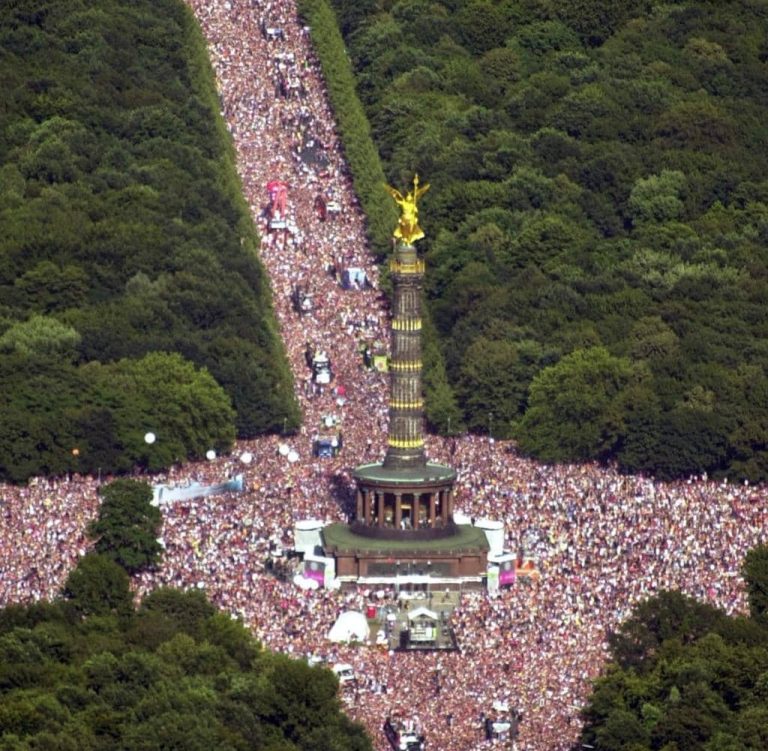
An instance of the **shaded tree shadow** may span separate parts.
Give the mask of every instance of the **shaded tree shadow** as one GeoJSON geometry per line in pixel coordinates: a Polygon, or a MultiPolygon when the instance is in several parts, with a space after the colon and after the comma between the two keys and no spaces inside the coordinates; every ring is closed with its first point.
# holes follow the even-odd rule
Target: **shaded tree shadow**
{"type": "Polygon", "coordinates": [[[330,477],[329,488],[330,496],[336,504],[343,515],[350,521],[354,518],[355,508],[355,496],[354,492],[355,488],[353,481],[342,473],[335,473],[330,477]]]}

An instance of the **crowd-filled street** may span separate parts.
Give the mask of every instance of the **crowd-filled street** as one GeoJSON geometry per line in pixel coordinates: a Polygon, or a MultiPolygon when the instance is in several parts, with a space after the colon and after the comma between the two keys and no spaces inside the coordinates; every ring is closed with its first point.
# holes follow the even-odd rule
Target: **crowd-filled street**
{"type": "MultiPolygon", "coordinates": [[[[162,534],[164,553],[160,569],[143,574],[134,582],[138,597],[160,584],[203,589],[218,607],[242,619],[266,647],[299,656],[352,664],[359,680],[343,696],[350,714],[365,724],[378,751],[390,748],[381,728],[386,716],[414,719],[426,736],[428,750],[457,751],[490,748],[482,722],[502,700],[523,712],[517,748],[538,751],[568,749],[579,734],[579,710],[606,658],[606,634],[630,614],[633,604],[662,588],[675,588],[730,611],[745,611],[746,603],[739,572],[743,555],[760,540],[766,520],[766,489],[700,478],[665,483],[588,464],[545,466],[518,455],[512,444],[477,435],[448,440],[427,436],[427,455],[458,469],[455,508],[469,516],[503,520],[508,549],[528,548],[543,575],[493,595],[465,592],[453,615],[460,651],[447,653],[396,653],[380,647],[338,646],[325,638],[339,612],[363,608],[376,593],[300,589],[273,576],[264,565],[271,548],[291,548],[293,523],[301,519],[348,521],[353,497],[351,470],[356,464],[384,456],[387,421],[387,377],[365,364],[362,352],[388,342],[388,311],[366,243],[365,220],[356,201],[317,62],[292,0],[188,0],[206,35],[220,93],[222,112],[234,141],[244,192],[262,238],[261,257],[270,277],[275,309],[305,420],[298,433],[239,442],[232,454],[178,467],[147,480],[164,483],[217,482],[242,473],[246,492],[184,501],[165,507],[162,534]],[[331,427],[344,438],[338,456],[316,457],[314,439],[331,427]],[[308,367],[307,348],[328,354],[334,376],[325,384],[308,367]],[[285,206],[276,217],[266,185],[274,180],[286,183],[285,206]],[[362,270],[363,283],[342,284],[350,268],[362,270]],[[294,300],[297,284],[312,302],[301,311],[294,300]]],[[[24,487],[0,486],[0,605],[55,597],[68,573],[88,548],[84,530],[98,510],[97,478],[36,479],[24,487]]]]}

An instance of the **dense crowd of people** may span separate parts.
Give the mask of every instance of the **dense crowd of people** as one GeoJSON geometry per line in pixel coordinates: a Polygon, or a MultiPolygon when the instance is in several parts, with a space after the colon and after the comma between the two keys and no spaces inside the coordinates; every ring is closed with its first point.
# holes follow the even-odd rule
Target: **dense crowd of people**
{"type": "MultiPolygon", "coordinates": [[[[670,483],[623,475],[595,464],[547,466],[520,457],[511,444],[473,435],[447,441],[428,435],[428,455],[458,469],[455,507],[467,516],[503,520],[507,549],[532,554],[542,575],[495,593],[465,592],[452,616],[461,649],[457,652],[392,652],[385,648],[336,645],[325,638],[340,611],[364,608],[371,597],[386,602],[394,592],[305,591],[267,569],[270,553],[292,547],[293,524],[299,519],[349,520],[352,496],[351,467],[383,455],[386,433],[386,377],[365,365],[361,350],[387,338],[388,314],[377,284],[378,272],[366,250],[364,220],[355,199],[316,61],[292,1],[189,0],[208,38],[224,114],[235,143],[245,192],[262,236],[261,256],[270,276],[276,310],[305,418],[298,433],[239,442],[233,454],[186,465],[148,479],[173,485],[196,481],[207,484],[243,474],[246,491],[179,502],[164,507],[162,564],[134,581],[138,597],[159,585],[204,589],[215,604],[243,620],[267,647],[301,657],[351,664],[359,680],[343,697],[350,714],[367,725],[376,749],[389,748],[381,727],[387,716],[412,723],[425,732],[428,749],[463,751],[488,747],[484,723],[495,703],[504,702],[523,713],[517,748],[540,751],[569,748],[579,732],[579,710],[606,657],[606,634],[628,616],[634,603],[664,588],[676,588],[733,612],[746,607],[739,569],[745,552],[758,542],[766,517],[765,490],[699,478],[670,483]],[[344,444],[337,457],[314,457],[311,440],[321,425],[332,424],[343,428],[344,444]],[[308,346],[322,348],[332,359],[334,377],[328,385],[315,384],[305,356],[308,346]],[[276,179],[288,184],[287,199],[276,224],[266,185],[276,179]],[[347,289],[339,282],[345,268],[362,268],[369,283],[347,289]],[[313,308],[299,313],[291,301],[297,283],[312,292],[313,308]],[[317,211],[320,204],[334,204],[334,212],[317,211]]],[[[96,478],[73,477],[0,488],[0,604],[53,598],[88,544],[84,530],[98,509],[96,478]]]]}

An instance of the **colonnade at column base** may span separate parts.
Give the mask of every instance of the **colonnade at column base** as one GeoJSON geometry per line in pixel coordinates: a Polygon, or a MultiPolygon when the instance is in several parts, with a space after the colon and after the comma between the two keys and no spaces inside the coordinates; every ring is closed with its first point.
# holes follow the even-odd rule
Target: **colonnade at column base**
{"type": "Polygon", "coordinates": [[[392,466],[385,463],[362,465],[355,469],[354,476],[357,482],[355,523],[362,526],[388,530],[394,533],[407,533],[424,530],[447,529],[453,520],[453,486],[456,474],[451,467],[427,462],[392,466]]]}

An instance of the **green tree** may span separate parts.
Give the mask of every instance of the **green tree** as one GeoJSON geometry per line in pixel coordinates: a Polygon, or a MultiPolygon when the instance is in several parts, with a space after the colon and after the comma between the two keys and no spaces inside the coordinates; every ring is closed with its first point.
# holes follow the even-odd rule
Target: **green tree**
{"type": "Polygon", "coordinates": [[[254,748],[276,751],[323,748],[339,751],[371,751],[372,745],[360,725],[341,714],[337,680],[330,670],[263,651],[243,625],[216,611],[202,593],[160,589],[145,599],[138,614],[134,610],[126,573],[118,565],[98,554],[87,554],[73,572],[65,589],[66,600],[0,609],[0,748],[98,751],[102,749],[222,749],[232,751],[254,748]]]}
{"type": "Polygon", "coordinates": [[[465,407],[467,424],[471,430],[486,432],[493,430],[494,437],[509,438],[513,422],[517,420],[524,409],[529,385],[542,356],[541,348],[533,341],[516,342],[501,340],[491,340],[481,336],[464,351],[459,386],[459,394],[465,407]]]}
{"type": "Polygon", "coordinates": [[[624,432],[622,398],[628,388],[642,379],[643,374],[625,358],[614,357],[603,346],[584,350],[578,350],[562,358],[558,363],[539,372],[532,381],[529,392],[528,409],[518,424],[517,432],[521,448],[546,461],[560,461],[569,458],[585,459],[607,457],[615,450],[624,432]]]}
{"type": "MultiPolygon", "coordinates": [[[[90,364],[141,358],[149,352],[182,352],[191,362],[230,375],[239,369],[225,358],[235,347],[213,354],[213,343],[228,337],[249,346],[267,367],[245,371],[227,381],[229,396],[247,394],[234,403],[240,422],[256,433],[299,419],[290,374],[271,307],[270,289],[257,254],[258,239],[236,172],[230,134],[225,127],[204,40],[190,10],[176,0],[124,4],[111,0],[86,8],[77,0],[63,14],[57,4],[41,11],[25,0],[0,8],[4,56],[0,72],[7,95],[0,123],[0,160],[3,164],[0,197],[0,363],[22,353],[33,359],[50,357],[90,364]]],[[[29,430],[19,432],[19,449],[3,458],[3,475],[21,481],[34,474],[74,471],[123,471],[142,461],[157,467],[185,456],[199,438],[187,433],[176,446],[159,445],[150,457],[143,455],[122,411],[121,399],[104,386],[96,397],[91,383],[44,409],[45,393],[35,393],[21,380],[0,382],[3,412],[16,427],[17,415],[5,404],[29,402],[29,430]],[[71,449],[79,448],[82,461],[72,461],[71,449]],[[38,462],[27,448],[39,444],[38,462]],[[48,445],[69,442],[66,451],[48,445]]],[[[200,434],[225,446],[234,435],[209,416],[200,434]]]]}
{"type": "Polygon", "coordinates": [[[287,739],[301,749],[330,748],[342,743],[348,747],[362,751],[371,748],[359,725],[342,720],[338,712],[338,682],[330,671],[311,668],[304,663],[278,655],[274,655],[268,660],[273,680],[270,696],[264,696],[267,711],[275,718],[287,739]]]}
{"type": "Polygon", "coordinates": [[[735,137],[735,124],[726,112],[714,102],[704,97],[690,101],[683,101],[676,104],[660,116],[656,128],[657,135],[667,144],[692,149],[718,149],[729,145],[735,137]]]}
{"type": "Polygon", "coordinates": [[[634,360],[642,361],[660,359],[674,356],[679,350],[679,339],[673,330],[658,316],[650,316],[641,318],[633,325],[626,342],[629,356],[634,360]]]}
{"type": "Polygon", "coordinates": [[[77,331],[52,317],[39,315],[34,315],[27,320],[13,325],[0,336],[0,353],[8,353],[17,352],[23,355],[57,358],[72,359],[81,338],[77,331]]]}
{"type": "Polygon", "coordinates": [[[61,267],[45,259],[29,270],[16,280],[14,285],[22,297],[21,304],[27,308],[43,314],[49,314],[55,311],[79,306],[85,303],[88,287],[88,278],[81,266],[71,264],[61,267]]]}
{"type": "Polygon", "coordinates": [[[747,707],[739,716],[738,738],[742,744],[741,748],[751,751],[757,751],[764,748],[768,745],[768,707],[762,706],[747,707]]]}
{"type": "Polygon", "coordinates": [[[130,574],[134,574],[157,563],[162,549],[157,540],[162,520],[161,510],[152,505],[152,489],[147,483],[128,479],[120,479],[100,488],[101,504],[98,517],[89,527],[89,534],[95,541],[95,551],[118,563],[130,574]]]}
{"type": "Polygon", "coordinates": [[[215,610],[202,592],[194,591],[184,592],[171,588],[160,588],[154,591],[143,600],[139,613],[139,618],[146,618],[154,623],[156,627],[161,626],[164,620],[169,627],[167,633],[183,632],[188,634],[194,638],[199,639],[203,636],[206,622],[215,614],[215,610]]]}
{"type": "Polygon", "coordinates": [[[229,739],[210,708],[208,711],[186,712],[167,712],[150,717],[139,723],[129,726],[123,735],[120,746],[128,751],[158,751],[162,749],[183,749],[187,751],[209,751],[212,747],[224,751],[236,751],[240,746],[229,739]]]}
{"type": "Polygon", "coordinates": [[[721,417],[709,411],[693,407],[679,407],[668,412],[661,412],[656,405],[647,404],[628,416],[626,422],[626,436],[618,457],[621,464],[627,471],[650,471],[665,479],[707,472],[712,473],[721,470],[726,459],[728,449],[725,426],[721,417]]]}
{"type": "Polygon", "coordinates": [[[609,0],[560,0],[556,2],[547,0],[547,5],[551,13],[577,31],[589,45],[599,45],[619,28],[627,19],[647,13],[651,6],[653,0],[628,0],[622,3],[616,3],[609,0]]]}
{"type": "Polygon", "coordinates": [[[649,671],[658,659],[663,643],[674,638],[684,644],[692,643],[714,628],[722,618],[722,614],[711,606],[699,602],[676,591],[662,591],[657,595],[642,602],[635,607],[631,617],[620,626],[609,638],[612,656],[622,669],[643,671],[649,671]]]}
{"type": "MultiPolygon", "coordinates": [[[[760,397],[725,399],[712,379],[702,386],[714,395],[707,409],[678,414],[683,394],[691,394],[710,364],[732,369],[763,362],[758,306],[765,304],[763,243],[747,240],[736,214],[750,204],[749,236],[768,237],[763,219],[765,161],[758,133],[764,107],[761,55],[739,28],[765,35],[765,20],[749,3],[726,6],[711,3],[592,0],[434,3],[406,0],[362,12],[347,43],[385,172],[395,181],[416,164],[433,186],[424,212],[431,306],[450,383],[465,413],[471,389],[460,390],[462,358],[471,343],[487,333],[499,318],[550,353],[570,352],[579,337],[583,346],[601,342],[615,355],[630,355],[654,375],[621,404],[627,434],[637,432],[631,453],[639,457],[644,443],[651,447],[642,463],[644,471],[657,472],[650,455],[661,450],[660,472],[684,474],[698,467],[716,466],[735,476],[757,479],[766,476],[763,422],[760,397]],[[463,274],[472,263],[483,267],[489,279],[480,286],[463,274]],[[695,438],[687,448],[680,437],[687,428],[695,438]],[[498,212],[515,215],[507,222],[498,212]]],[[[333,0],[341,16],[350,11],[348,0],[333,0]]],[[[550,354],[537,369],[553,362],[550,354]]]]}
{"type": "Polygon", "coordinates": [[[118,423],[111,410],[106,407],[86,406],[76,412],[74,431],[75,435],[74,442],[78,449],[77,470],[92,475],[101,475],[102,471],[117,472],[128,471],[131,467],[131,460],[118,434],[118,423]]]}
{"type": "Polygon", "coordinates": [[[155,352],[136,360],[125,359],[106,365],[90,363],[82,369],[91,390],[91,399],[96,406],[110,408],[116,420],[116,434],[131,459],[155,470],[192,456],[203,456],[208,449],[225,450],[230,446],[234,436],[234,414],[228,396],[205,369],[198,370],[178,354],[155,352]],[[157,443],[147,444],[143,438],[147,432],[156,433],[157,443]]]}
{"type": "Polygon", "coordinates": [[[637,180],[630,194],[629,201],[629,209],[635,222],[640,223],[644,222],[659,223],[680,218],[683,208],[682,194],[686,184],[685,175],[679,171],[663,170],[660,175],[652,175],[647,178],[637,180]]]}
{"type": "Polygon", "coordinates": [[[129,579],[126,570],[106,556],[95,553],[89,553],[80,560],[76,568],[70,573],[63,590],[65,597],[69,599],[81,616],[106,615],[126,616],[133,612],[132,594],[129,588],[129,579]]]}
{"type": "Polygon", "coordinates": [[[585,723],[580,742],[600,748],[641,749],[700,748],[704,751],[758,749],[764,744],[765,712],[764,672],[768,664],[768,634],[762,621],[730,616],[710,606],[676,592],[662,592],[638,605],[631,616],[610,639],[613,662],[598,681],[583,713],[585,723]]]}
{"type": "Polygon", "coordinates": [[[597,733],[597,740],[598,748],[605,751],[627,751],[633,748],[646,748],[649,741],[649,734],[635,714],[624,709],[618,708],[610,713],[597,733]]]}
{"type": "Polygon", "coordinates": [[[768,546],[761,544],[749,551],[744,560],[742,570],[742,575],[745,580],[751,617],[758,622],[768,626],[768,546]]]}
{"type": "Polygon", "coordinates": [[[456,26],[460,41],[472,54],[481,54],[490,50],[502,46],[506,37],[512,29],[512,20],[509,13],[503,8],[487,0],[472,0],[464,4],[456,20],[456,26]]]}

